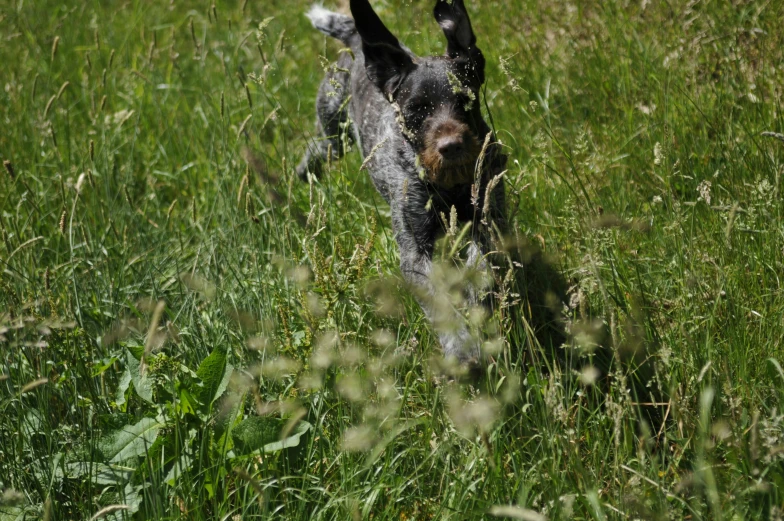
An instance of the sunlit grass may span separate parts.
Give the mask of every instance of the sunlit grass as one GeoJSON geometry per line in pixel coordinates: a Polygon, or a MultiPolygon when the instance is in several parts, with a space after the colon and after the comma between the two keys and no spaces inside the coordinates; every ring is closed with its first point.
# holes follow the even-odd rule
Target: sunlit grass
{"type": "MultiPolygon", "coordinates": [[[[577,345],[587,350],[604,333],[614,355],[609,376],[599,378],[592,364],[555,367],[538,349],[517,312],[523,304],[499,268],[495,316],[464,310],[492,358],[482,385],[463,385],[458,368],[441,361],[435,333],[401,279],[388,209],[373,189],[356,150],[331,165],[328,175],[308,185],[292,172],[313,130],[316,86],[341,47],[308,27],[305,2],[242,0],[188,5],[178,2],[82,3],[8,2],[0,8],[0,267],[0,518],[283,519],[592,519],[777,519],[782,515],[784,351],[782,144],[782,112],[784,10],[778,3],[579,3],[496,0],[468,5],[488,66],[483,105],[510,157],[505,180],[512,228],[519,243],[536,246],[569,286],[567,308],[577,345]],[[661,402],[640,401],[638,376],[661,402]]],[[[380,14],[408,46],[420,53],[441,53],[445,45],[426,4],[375,2],[380,14]]],[[[459,305],[458,268],[449,253],[460,251],[458,232],[439,245],[442,282],[459,305]]]]}

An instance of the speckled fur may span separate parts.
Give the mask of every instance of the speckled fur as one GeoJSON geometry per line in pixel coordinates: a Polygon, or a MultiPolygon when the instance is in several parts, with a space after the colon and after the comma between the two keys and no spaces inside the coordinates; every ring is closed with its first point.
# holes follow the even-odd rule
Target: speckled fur
{"type": "MultiPolygon", "coordinates": [[[[300,176],[319,176],[330,149],[336,158],[342,155],[349,140],[357,141],[365,158],[374,185],[390,206],[395,237],[399,246],[401,271],[408,282],[417,289],[418,299],[428,317],[433,319],[431,273],[434,242],[443,232],[442,212],[448,216],[453,205],[461,222],[472,222],[473,243],[467,262],[480,265],[489,246],[481,213],[472,203],[473,173],[480,146],[491,129],[482,118],[479,106],[479,88],[484,80],[484,60],[478,48],[462,0],[437,1],[434,14],[447,39],[447,55],[419,58],[399,43],[378,19],[367,0],[351,0],[353,18],[315,7],[307,14],[317,29],[344,42],[354,54],[343,52],[320,86],[317,99],[318,131],[323,138],[311,144],[297,169],[300,176]],[[442,164],[432,157],[434,152],[428,148],[444,132],[465,132],[465,157],[458,158],[452,171],[423,170],[423,165],[442,164]],[[464,84],[455,89],[456,76],[464,84]],[[469,163],[470,175],[465,175],[465,163],[469,163]],[[437,183],[439,174],[446,181],[437,183]]],[[[480,347],[464,327],[438,334],[444,354],[470,365],[480,361],[480,347]]],[[[486,151],[479,173],[478,201],[484,201],[487,182],[503,170],[506,160],[493,142],[486,151]]],[[[504,184],[499,182],[492,192],[490,217],[500,229],[504,228],[504,184]]],[[[475,301],[475,292],[467,291],[475,301]]]]}

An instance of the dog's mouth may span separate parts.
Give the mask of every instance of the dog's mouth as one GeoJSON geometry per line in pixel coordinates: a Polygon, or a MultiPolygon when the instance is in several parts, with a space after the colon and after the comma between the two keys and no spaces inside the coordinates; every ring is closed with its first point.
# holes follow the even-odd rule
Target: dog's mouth
{"type": "Polygon", "coordinates": [[[427,157],[430,155],[426,152],[422,156],[422,161],[428,180],[434,185],[445,188],[451,188],[457,185],[466,184],[473,182],[476,158],[446,159],[439,157],[427,157]]]}
{"type": "Polygon", "coordinates": [[[445,188],[451,188],[457,185],[472,183],[481,146],[475,136],[466,128],[458,128],[459,132],[445,133],[436,132],[426,137],[424,151],[419,155],[428,179],[434,185],[445,188]]]}

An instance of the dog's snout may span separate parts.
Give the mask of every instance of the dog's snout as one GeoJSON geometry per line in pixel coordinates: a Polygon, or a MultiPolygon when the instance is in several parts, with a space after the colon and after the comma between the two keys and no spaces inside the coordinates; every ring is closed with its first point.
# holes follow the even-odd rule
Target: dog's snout
{"type": "Polygon", "coordinates": [[[438,152],[446,159],[457,159],[462,156],[464,149],[464,139],[460,136],[451,135],[440,138],[437,143],[438,152]]]}

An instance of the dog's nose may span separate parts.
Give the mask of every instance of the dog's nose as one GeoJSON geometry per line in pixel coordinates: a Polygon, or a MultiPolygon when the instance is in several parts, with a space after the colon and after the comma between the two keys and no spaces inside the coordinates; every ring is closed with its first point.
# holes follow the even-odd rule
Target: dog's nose
{"type": "Polygon", "coordinates": [[[463,139],[459,136],[447,136],[439,139],[437,145],[438,152],[446,159],[457,159],[463,154],[463,139]]]}

